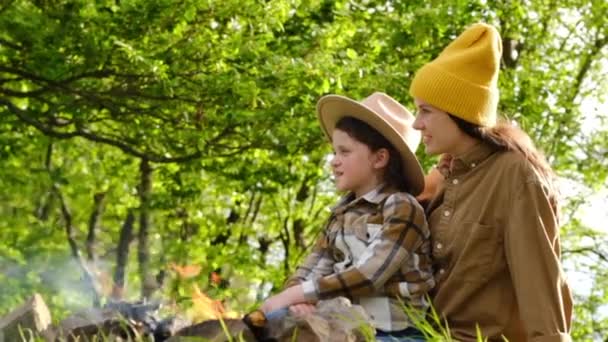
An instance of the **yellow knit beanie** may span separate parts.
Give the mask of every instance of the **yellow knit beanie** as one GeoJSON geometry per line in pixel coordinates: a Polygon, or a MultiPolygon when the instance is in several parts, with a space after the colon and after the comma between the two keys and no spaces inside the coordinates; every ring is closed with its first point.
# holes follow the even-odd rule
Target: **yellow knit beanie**
{"type": "Polygon", "coordinates": [[[493,126],[496,122],[496,113],[499,95],[497,84],[502,50],[502,43],[498,31],[492,26],[482,23],[478,23],[471,26],[445,48],[437,58],[423,66],[416,74],[410,86],[410,95],[420,99],[440,109],[471,123],[483,126],[493,126]]]}

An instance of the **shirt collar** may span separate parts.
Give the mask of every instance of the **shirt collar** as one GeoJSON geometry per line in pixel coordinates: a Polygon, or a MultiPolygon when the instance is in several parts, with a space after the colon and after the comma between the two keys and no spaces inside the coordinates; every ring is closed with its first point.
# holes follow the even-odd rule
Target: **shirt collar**
{"type": "Polygon", "coordinates": [[[391,194],[390,187],[383,183],[367,193],[360,197],[356,198],[355,197],[354,193],[351,192],[342,197],[338,202],[337,205],[330,210],[335,213],[344,211],[363,201],[375,204],[381,203],[385,198],[391,194]]]}
{"type": "Polygon", "coordinates": [[[496,151],[496,148],[486,143],[481,142],[468,151],[461,155],[452,159],[450,166],[450,172],[452,175],[465,173],[472,169],[476,167],[485,160],[496,151]]]}

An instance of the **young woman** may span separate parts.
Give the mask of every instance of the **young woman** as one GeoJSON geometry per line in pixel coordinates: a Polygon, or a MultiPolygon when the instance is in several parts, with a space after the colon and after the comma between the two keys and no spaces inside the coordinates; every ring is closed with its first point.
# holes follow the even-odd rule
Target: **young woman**
{"type": "Polygon", "coordinates": [[[369,315],[377,331],[377,338],[381,341],[422,341],[421,336],[403,310],[402,303],[424,310],[429,304],[424,297],[434,285],[430,256],[430,237],[423,209],[413,197],[424,188],[424,175],[414,154],[421,135],[411,127],[414,117],[401,105],[386,94],[375,93],[360,102],[336,95],[325,96],[318,103],[318,114],[322,128],[331,141],[335,154],[331,163],[337,190],[347,193],[332,210],[324,232],[305,261],[288,281],[285,290],[265,301],[261,309],[271,316],[288,308],[294,313],[305,313],[314,310],[313,302],[341,296],[350,298],[353,303],[361,305],[369,315]]]}
{"type": "Polygon", "coordinates": [[[439,168],[444,178],[426,210],[432,237],[432,247],[437,283],[432,295],[433,306],[445,320],[454,338],[461,341],[476,341],[476,327],[491,341],[503,341],[503,335],[510,341],[570,341],[572,298],[560,264],[559,226],[557,216],[556,186],[551,168],[525,133],[508,123],[496,122],[498,95],[497,83],[502,46],[499,34],[494,27],[484,24],[475,24],[457,38],[434,60],[423,66],[416,74],[410,88],[418,113],[413,127],[421,131],[426,153],[442,156],[439,168]]]}

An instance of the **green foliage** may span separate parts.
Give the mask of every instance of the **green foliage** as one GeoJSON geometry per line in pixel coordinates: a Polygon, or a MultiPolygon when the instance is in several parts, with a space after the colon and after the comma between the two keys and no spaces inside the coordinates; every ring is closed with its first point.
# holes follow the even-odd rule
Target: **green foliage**
{"type": "MultiPolygon", "coordinates": [[[[137,300],[147,280],[166,276],[169,263],[202,266],[196,282],[213,297],[224,299],[231,309],[246,311],[279,286],[299,261],[322,228],[328,206],[336,200],[326,167],[329,147],[316,122],[315,103],[321,95],[331,92],[361,99],[374,91],[384,91],[411,107],[408,86],[413,73],[473,21],[486,21],[499,26],[505,48],[501,78],[501,111],[524,127],[547,155],[558,174],[592,193],[608,186],[607,150],[608,128],[600,105],[606,101],[607,30],[605,1],[521,2],[453,1],[334,1],[324,0],[218,1],[70,0],[50,1],[12,0],[0,6],[0,188],[0,315],[13,308],[35,291],[42,292],[57,320],[75,308],[90,305],[93,295],[82,268],[90,267],[103,301],[109,297],[117,265],[120,235],[129,212],[135,214],[134,227],[127,249],[125,299],[137,300]],[[145,159],[152,166],[150,194],[143,191],[140,165],[145,159]],[[210,273],[217,272],[229,285],[210,286],[210,273]],[[98,220],[93,220],[96,196],[104,196],[98,220]],[[140,257],[148,260],[150,268],[140,272],[140,257]],[[142,222],[150,222],[148,231],[141,232],[142,222]]],[[[587,227],[578,215],[588,196],[574,193],[564,202],[563,249],[568,271],[588,271],[591,287],[577,295],[574,339],[587,340],[608,332],[606,310],[608,278],[606,233],[587,227]]],[[[165,298],[176,294],[170,275],[155,295],[165,298]]],[[[420,153],[421,162],[427,169],[434,161],[420,153]]]]}

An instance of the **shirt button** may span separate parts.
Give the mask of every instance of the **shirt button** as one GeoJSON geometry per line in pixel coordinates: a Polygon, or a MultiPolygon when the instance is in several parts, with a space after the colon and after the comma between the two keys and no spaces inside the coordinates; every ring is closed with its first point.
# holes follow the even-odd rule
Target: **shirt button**
{"type": "Polygon", "coordinates": [[[471,163],[471,167],[475,167],[476,165],[476,163],[471,163]]]}
{"type": "Polygon", "coordinates": [[[452,184],[457,185],[459,182],[459,180],[457,179],[453,179],[452,182],[452,184]]]}
{"type": "Polygon", "coordinates": [[[445,210],[443,213],[443,215],[447,217],[450,216],[451,212],[449,210],[445,210]]]}
{"type": "Polygon", "coordinates": [[[444,269],[440,269],[439,272],[440,274],[444,274],[445,272],[445,270],[444,269]]]}
{"type": "Polygon", "coordinates": [[[437,243],[436,246],[437,249],[442,249],[442,247],[443,247],[441,243],[437,243]]]}

